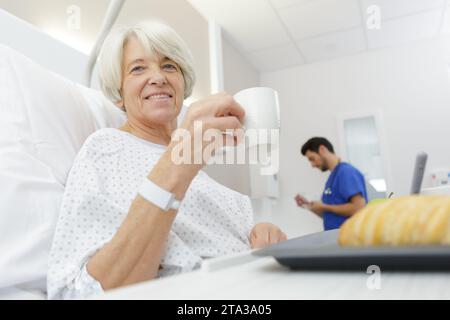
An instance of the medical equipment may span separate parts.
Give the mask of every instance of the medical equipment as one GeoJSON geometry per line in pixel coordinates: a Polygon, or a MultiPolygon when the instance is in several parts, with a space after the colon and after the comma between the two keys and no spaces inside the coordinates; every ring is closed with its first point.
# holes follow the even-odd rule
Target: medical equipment
{"type": "Polygon", "coordinates": [[[92,73],[102,46],[105,39],[111,29],[119,14],[122,7],[126,0],[112,0],[107,10],[106,15],[103,21],[100,33],[95,43],[91,52],[86,70],[85,76],[84,83],[87,87],[91,86],[92,73]]]}

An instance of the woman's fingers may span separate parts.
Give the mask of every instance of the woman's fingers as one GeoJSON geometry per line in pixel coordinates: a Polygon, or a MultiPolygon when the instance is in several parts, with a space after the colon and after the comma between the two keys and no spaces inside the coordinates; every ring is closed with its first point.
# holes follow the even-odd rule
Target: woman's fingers
{"type": "Polygon", "coordinates": [[[278,242],[286,241],[287,239],[287,237],[285,233],[280,230],[278,230],[278,242]]]}
{"type": "Polygon", "coordinates": [[[245,112],[241,105],[236,102],[232,96],[226,93],[219,93],[200,100],[192,104],[187,115],[190,117],[186,117],[191,121],[204,120],[215,118],[230,117],[235,117],[242,123],[245,116],[245,112]]]}
{"type": "Polygon", "coordinates": [[[233,132],[238,129],[242,129],[242,124],[238,118],[233,116],[224,116],[222,117],[218,117],[209,119],[205,121],[204,126],[205,130],[210,129],[215,129],[219,130],[224,133],[229,132],[233,132]]]}
{"type": "Polygon", "coordinates": [[[195,162],[202,165],[208,162],[218,149],[224,146],[235,146],[244,140],[245,134],[243,131],[243,120],[245,116],[245,110],[236,102],[232,96],[226,93],[219,93],[200,100],[192,104],[189,108],[183,122],[180,127],[180,135],[173,135],[172,137],[174,146],[179,146],[181,141],[182,152],[184,159],[201,159],[201,163],[195,162]],[[190,143],[185,141],[190,139],[190,143]],[[188,151],[183,149],[189,148],[188,151]]]}
{"type": "Polygon", "coordinates": [[[258,244],[257,243],[257,238],[256,234],[253,229],[250,235],[250,244],[251,248],[256,249],[254,248],[259,248],[258,244]]]}
{"type": "Polygon", "coordinates": [[[271,244],[275,244],[280,242],[286,240],[286,236],[277,226],[273,225],[272,225],[269,231],[269,243],[271,244]]]}
{"type": "Polygon", "coordinates": [[[276,226],[272,224],[268,223],[263,223],[256,225],[252,231],[250,238],[251,248],[260,248],[287,240],[287,236],[276,226]]]}
{"type": "Polygon", "coordinates": [[[217,105],[216,116],[220,117],[227,116],[232,116],[238,118],[238,120],[242,123],[243,123],[245,115],[245,111],[243,107],[237,102],[236,102],[232,96],[225,96],[222,101],[217,105]]]}
{"type": "Polygon", "coordinates": [[[256,249],[262,248],[268,245],[268,238],[267,240],[268,235],[269,234],[265,233],[252,232],[252,235],[250,241],[251,248],[256,249]]]}

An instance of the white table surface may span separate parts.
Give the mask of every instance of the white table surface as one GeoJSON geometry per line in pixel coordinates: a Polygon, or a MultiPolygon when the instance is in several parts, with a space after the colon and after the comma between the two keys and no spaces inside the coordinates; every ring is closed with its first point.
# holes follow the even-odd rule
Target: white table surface
{"type": "Polygon", "coordinates": [[[151,281],[110,291],[104,295],[102,299],[206,299],[250,299],[269,299],[273,300],[282,299],[450,299],[450,272],[381,272],[379,289],[369,289],[367,283],[369,278],[373,274],[368,274],[364,271],[358,272],[328,272],[294,271],[279,265],[272,257],[252,257],[228,265],[223,258],[218,268],[208,268],[188,273],[151,281]]]}

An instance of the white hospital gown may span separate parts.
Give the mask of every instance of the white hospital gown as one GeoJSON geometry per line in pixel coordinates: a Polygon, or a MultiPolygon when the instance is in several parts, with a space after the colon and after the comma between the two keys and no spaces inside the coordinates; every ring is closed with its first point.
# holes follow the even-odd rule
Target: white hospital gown
{"type": "MultiPolygon", "coordinates": [[[[50,255],[47,287],[49,299],[73,299],[89,297],[103,292],[99,282],[87,273],[86,265],[90,258],[112,238],[124,220],[140,185],[164,152],[166,147],[154,144],[117,129],[108,128],[97,131],[88,138],[76,158],[68,179],[50,255]]],[[[201,170],[191,184],[182,202],[167,240],[166,251],[161,262],[162,268],[157,276],[163,276],[193,270],[200,266],[202,259],[230,254],[250,249],[248,237],[254,223],[252,210],[249,198],[216,182],[201,170]]]]}

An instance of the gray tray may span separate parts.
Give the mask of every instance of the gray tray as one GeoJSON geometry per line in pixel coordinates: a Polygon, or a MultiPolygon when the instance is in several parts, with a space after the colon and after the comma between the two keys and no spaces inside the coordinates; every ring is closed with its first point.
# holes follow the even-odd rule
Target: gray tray
{"type": "Polygon", "coordinates": [[[296,238],[252,252],[256,256],[272,256],[281,264],[294,269],[321,270],[366,270],[368,266],[377,265],[383,270],[434,270],[439,271],[446,270],[450,270],[450,246],[424,246],[390,247],[385,246],[369,247],[342,247],[337,244],[337,240],[338,230],[331,230],[296,238]]]}

